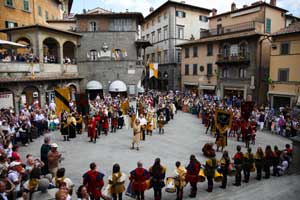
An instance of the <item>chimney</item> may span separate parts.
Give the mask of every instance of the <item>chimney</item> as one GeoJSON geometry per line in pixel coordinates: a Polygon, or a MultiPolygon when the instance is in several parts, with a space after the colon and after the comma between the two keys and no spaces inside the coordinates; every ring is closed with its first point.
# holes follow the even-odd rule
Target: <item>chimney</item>
{"type": "Polygon", "coordinates": [[[86,9],[83,9],[83,14],[86,14],[87,13],[86,9]]]}
{"type": "Polygon", "coordinates": [[[270,0],[270,5],[275,6],[276,6],[276,0],[270,0]]]}
{"type": "Polygon", "coordinates": [[[212,11],[212,16],[216,16],[217,14],[217,9],[213,8],[212,11]]]}
{"type": "Polygon", "coordinates": [[[247,8],[249,6],[245,4],[244,6],[243,4],[243,8],[247,8]]]}
{"type": "Polygon", "coordinates": [[[154,10],[154,8],[152,7],[150,7],[149,11],[151,14],[154,10]]]}
{"type": "Polygon", "coordinates": [[[231,11],[237,10],[236,9],[236,4],[233,2],[231,5],[231,11]]]}

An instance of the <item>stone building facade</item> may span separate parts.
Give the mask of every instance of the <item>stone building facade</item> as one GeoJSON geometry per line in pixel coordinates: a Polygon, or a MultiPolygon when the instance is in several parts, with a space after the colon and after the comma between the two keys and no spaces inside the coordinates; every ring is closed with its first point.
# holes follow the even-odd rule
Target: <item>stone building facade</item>
{"type": "Polygon", "coordinates": [[[76,20],[76,32],[81,34],[82,36],[78,50],[77,59],[78,60],[79,72],[84,79],[81,83],[81,89],[86,90],[87,84],[91,81],[98,81],[102,86],[103,92],[108,92],[110,84],[114,81],[119,80],[123,82],[126,86],[129,94],[136,94],[144,69],[145,69],[140,55],[140,49],[138,40],[140,36],[138,34],[138,26],[143,21],[143,17],[141,13],[109,13],[111,12],[101,13],[95,13],[79,14],[75,16],[76,20]]]}
{"type": "Polygon", "coordinates": [[[144,18],[145,20],[142,26],[142,39],[150,42],[153,46],[146,49],[145,56],[146,64],[153,63],[158,63],[159,76],[157,80],[150,81],[150,85],[146,86],[147,87],[163,90],[173,89],[178,89],[181,87],[180,82],[181,77],[180,72],[181,52],[180,47],[175,46],[188,41],[191,39],[200,39],[200,30],[208,28],[208,16],[211,10],[187,4],[183,2],[171,1],[169,0],[156,9],[150,8],[150,14],[144,18]]]}

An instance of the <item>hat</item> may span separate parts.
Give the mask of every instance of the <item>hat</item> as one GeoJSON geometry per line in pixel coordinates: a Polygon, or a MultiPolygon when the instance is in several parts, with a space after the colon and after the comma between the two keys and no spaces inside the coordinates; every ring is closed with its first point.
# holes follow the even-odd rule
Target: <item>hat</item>
{"type": "Polygon", "coordinates": [[[56,143],[52,143],[51,146],[53,148],[58,148],[58,145],[56,143]]]}
{"type": "Polygon", "coordinates": [[[21,162],[18,162],[14,161],[10,163],[9,166],[9,167],[13,167],[17,166],[21,164],[21,162]]]}

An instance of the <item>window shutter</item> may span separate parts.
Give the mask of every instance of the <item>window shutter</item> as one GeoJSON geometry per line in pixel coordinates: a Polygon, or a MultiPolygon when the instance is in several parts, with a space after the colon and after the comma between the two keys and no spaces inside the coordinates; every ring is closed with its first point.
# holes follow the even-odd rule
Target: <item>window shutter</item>
{"type": "Polygon", "coordinates": [[[266,21],[266,31],[267,33],[271,33],[271,19],[267,18],[266,21]]]}
{"type": "Polygon", "coordinates": [[[5,27],[8,28],[9,26],[8,27],[9,22],[7,21],[5,21],[5,27]]]}

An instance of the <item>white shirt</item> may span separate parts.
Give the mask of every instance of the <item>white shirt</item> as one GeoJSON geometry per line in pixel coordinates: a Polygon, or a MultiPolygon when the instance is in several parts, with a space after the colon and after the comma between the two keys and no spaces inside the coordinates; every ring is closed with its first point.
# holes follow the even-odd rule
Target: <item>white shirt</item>
{"type": "Polygon", "coordinates": [[[16,186],[14,190],[16,192],[20,191],[20,183],[16,184],[14,183],[17,182],[19,179],[19,173],[16,171],[11,170],[10,172],[9,170],[8,177],[15,185],[16,186]]]}

